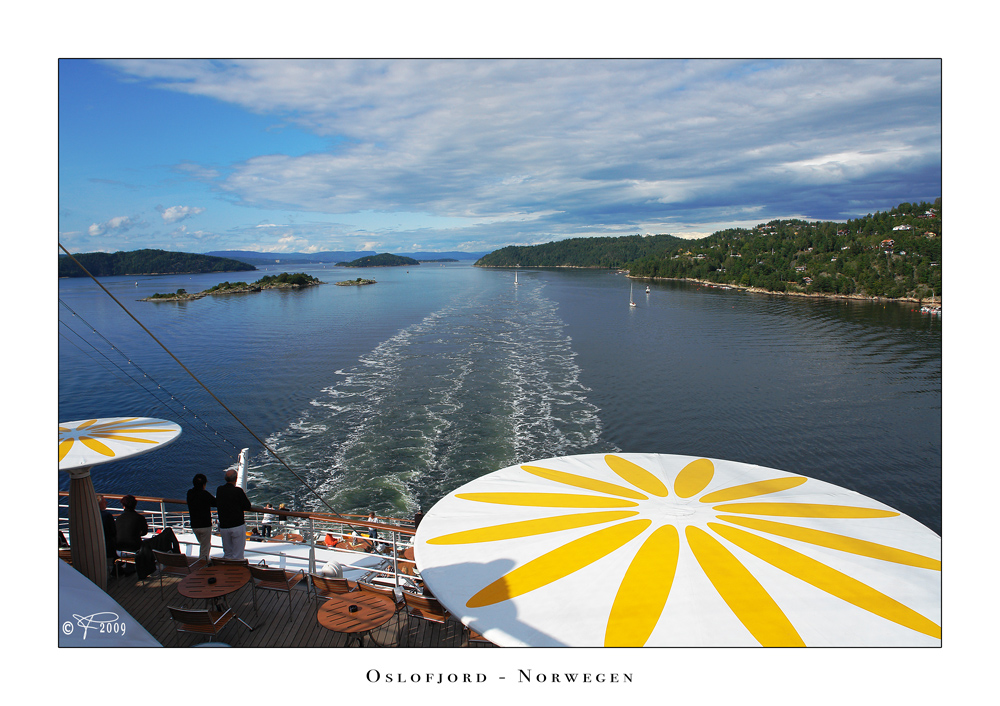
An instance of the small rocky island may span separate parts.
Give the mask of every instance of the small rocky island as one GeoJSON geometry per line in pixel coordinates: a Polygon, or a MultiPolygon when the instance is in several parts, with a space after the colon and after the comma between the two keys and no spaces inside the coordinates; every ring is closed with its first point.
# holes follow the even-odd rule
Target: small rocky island
{"type": "Polygon", "coordinates": [[[161,294],[156,293],[139,301],[152,301],[156,302],[173,301],[186,301],[199,299],[208,295],[247,293],[259,292],[266,289],[295,289],[322,284],[320,280],[304,273],[297,273],[293,274],[283,273],[279,275],[267,275],[253,283],[239,282],[231,283],[227,281],[199,293],[189,293],[183,289],[179,289],[174,293],[161,294]]]}
{"type": "Polygon", "coordinates": [[[357,286],[368,285],[378,283],[374,280],[366,279],[359,277],[355,280],[348,280],[334,283],[338,286],[357,286]]]}

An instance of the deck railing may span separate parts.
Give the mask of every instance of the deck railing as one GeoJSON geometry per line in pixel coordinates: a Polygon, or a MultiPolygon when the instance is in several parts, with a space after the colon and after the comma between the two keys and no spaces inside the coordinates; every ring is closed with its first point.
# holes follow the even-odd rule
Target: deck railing
{"type": "MultiPolygon", "coordinates": [[[[410,546],[415,530],[412,522],[398,518],[377,517],[377,522],[368,522],[366,516],[293,511],[253,506],[245,515],[247,528],[259,528],[263,523],[263,515],[268,514],[278,518],[277,535],[284,536],[284,540],[309,546],[309,572],[316,573],[315,549],[329,549],[324,541],[327,534],[343,543],[359,537],[371,543],[373,552],[366,552],[339,546],[337,551],[376,556],[389,562],[389,567],[378,572],[393,576],[395,583],[399,585],[398,561],[403,561],[403,551],[410,546]],[[378,533],[377,540],[368,537],[372,530],[378,533]],[[374,551],[377,547],[383,548],[382,553],[374,551]]],[[[146,517],[151,535],[168,527],[175,532],[190,532],[190,521],[186,500],[135,495],[138,512],[146,517]]],[[[59,491],[59,528],[68,538],[68,491],[59,491]]],[[[252,553],[276,557],[280,568],[284,568],[285,555],[255,546],[252,553]]],[[[108,509],[116,513],[124,509],[112,505],[113,501],[120,501],[124,494],[100,493],[109,502],[108,509]]],[[[252,538],[265,544],[284,541],[272,537],[256,536],[252,538]]],[[[213,528],[217,530],[217,515],[212,510],[213,528]]],[[[196,548],[196,543],[183,542],[196,548]]]]}

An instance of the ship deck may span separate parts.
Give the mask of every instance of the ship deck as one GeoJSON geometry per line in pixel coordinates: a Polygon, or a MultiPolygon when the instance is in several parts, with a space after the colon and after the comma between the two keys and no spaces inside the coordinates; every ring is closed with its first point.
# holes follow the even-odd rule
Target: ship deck
{"type": "MultiPolygon", "coordinates": [[[[247,584],[230,596],[228,602],[240,618],[253,627],[252,631],[238,621],[232,620],[214,640],[235,647],[287,648],[292,647],[333,647],[358,646],[357,637],[323,628],[317,621],[318,608],[323,600],[312,598],[301,583],[292,590],[290,621],[288,595],[272,591],[257,591],[257,606],[259,612],[255,613],[251,586],[247,584]]],[[[133,574],[112,579],[108,582],[107,593],[165,647],[188,647],[209,641],[204,635],[177,632],[167,607],[203,607],[177,593],[180,578],[167,575],[163,579],[162,599],[159,576],[154,576],[141,583],[133,574]]],[[[408,616],[405,609],[384,625],[363,638],[364,646],[447,647],[489,647],[493,645],[468,641],[468,633],[459,622],[453,620],[443,625],[408,616]]]]}

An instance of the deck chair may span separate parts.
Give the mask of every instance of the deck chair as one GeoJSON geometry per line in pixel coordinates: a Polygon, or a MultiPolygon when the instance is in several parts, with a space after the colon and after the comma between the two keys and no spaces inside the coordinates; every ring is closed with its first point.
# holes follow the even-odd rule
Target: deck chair
{"type": "MultiPolygon", "coordinates": [[[[256,590],[270,590],[288,593],[289,609],[288,620],[292,620],[292,613],[291,590],[301,581],[306,579],[306,573],[301,569],[296,572],[287,571],[279,568],[270,568],[258,565],[249,565],[255,613],[257,611],[256,590]]],[[[309,585],[307,581],[306,586],[308,599],[309,585]]]]}
{"type": "MultiPolygon", "coordinates": [[[[397,645],[399,644],[398,640],[399,634],[398,629],[400,616],[405,608],[405,604],[402,599],[397,599],[394,590],[390,588],[383,588],[366,583],[360,582],[356,585],[362,593],[372,594],[390,602],[394,605],[394,614],[393,618],[397,629],[397,645]]],[[[368,633],[370,638],[377,646],[385,646],[379,644],[372,634],[368,633]]]]}
{"type": "Polygon", "coordinates": [[[200,559],[195,557],[189,557],[183,554],[168,552],[163,552],[156,550],[152,550],[153,555],[159,569],[159,573],[161,594],[161,601],[163,598],[163,577],[165,574],[177,576],[186,576],[204,565],[200,559]]]}
{"type": "Polygon", "coordinates": [[[330,595],[347,593],[358,590],[358,583],[341,578],[332,578],[316,574],[308,574],[312,584],[313,594],[313,598],[318,600],[320,596],[325,597],[330,595]]]}
{"type": "Polygon", "coordinates": [[[452,617],[444,607],[434,598],[430,596],[412,594],[404,591],[403,593],[404,603],[408,619],[414,617],[443,625],[452,617]]]}
{"type": "Polygon", "coordinates": [[[222,611],[168,607],[173,621],[178,632],[187,632],[208,635],[210,641],[221,632],[222,628],[231,620],[237,617],[230,607],[222,611]]]}

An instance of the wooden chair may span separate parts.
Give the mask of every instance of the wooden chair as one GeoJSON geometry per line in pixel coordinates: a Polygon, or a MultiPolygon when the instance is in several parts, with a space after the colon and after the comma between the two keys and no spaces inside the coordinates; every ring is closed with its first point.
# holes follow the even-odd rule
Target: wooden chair
{"type": "Polygon", "coordinates": [[[173,621],[178,632],[185,632],[208,635],[210,641],[221,632],[222,628],[231,620],[237,617],[230,607],[222,611],[168,607],[173,621]]]}
{"type": "Polygon", "coordinates": [[[418,595],[407,592],[403,592],[404,601],[408,622],[410,618],[414,617],[443,625],[453,616],[433,597],[424,595],[418,595]]]}
{"type": "Polygon", "coordinates": [[[393,603],[397,613],[405,608],[405,602],[401,599],[397,599],[394,589],[384,588],[361,582],[357,584],[358,588],[363,592],[379,596],[393,603]]]}
{"type": "Polygon", "coordinates": [[[330,595],[347,593],[358,590],[358,583],[341,578],[332,578],[316,574],[309,574],[313,590],[313,598],[318,600],[320,596],[325,597],[330,595]]]}
{"type": "MultiPolygon", "coordinates": [[[[296,572],[292,572],[277,568],[270,568],[258,565],[248,565],[251,576],[251,582],[255,612],[257,613],[256,590],[270,590],[287,593],[289,600],[289,611],[288,618],[291,622],[292,616],[291,591],[298,583],[306,578],[305,572],[301,569],[296,572]]],[[[308,599],[309,585],[307,581],[306,586],[308,599]]]]}
{"type": "Polygon", "coordinates": [[[72,554],[70,549],[66,548],[60,548],[58,551],[60,559],[64,561],[70,565],[72,565],[72,554]]]}
{"type": "Polygon", "coordinates": [[[156,550],[152,550],[155,559],[159,570],[160,585],[161,591],[161,601],[163,598],[163,576],[166,574],[178,576],[186,576],[204,565],[200,559],[195,557],[189,557],[185,555],[171,552],[163,552],[156,550]]]}

